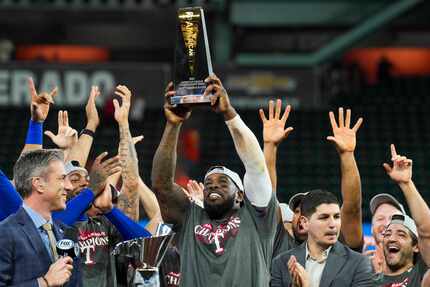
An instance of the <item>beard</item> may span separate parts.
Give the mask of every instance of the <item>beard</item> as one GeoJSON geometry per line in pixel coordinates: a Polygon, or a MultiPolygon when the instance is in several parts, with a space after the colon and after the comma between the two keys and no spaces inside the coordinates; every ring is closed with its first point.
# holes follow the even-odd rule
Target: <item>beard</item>
{"type": "Polygon", "coordinates": [[[216,204],[208,203],[205,199],[204,204],[204,208],[206,212],[211,220],[218,219],[222,219],[229,211],[233,209],[235,200],[234,197],[232,197],[219,204],[216,204]]]}
{"type": "MultiPolygon", "coordinates": [[[[408,259],[409,257],[413,258],[413,253],[406,252],[402,250],[401,250],[396,257],[397,258],[390,258],[387,256],[385,256],[386,264],[389,269],[393,272],[395,272],[404,267],[407,265],[409,260],[408,259]]],[[[384,250],[384,253],[386,254],[389,252],[384,250]]]]}

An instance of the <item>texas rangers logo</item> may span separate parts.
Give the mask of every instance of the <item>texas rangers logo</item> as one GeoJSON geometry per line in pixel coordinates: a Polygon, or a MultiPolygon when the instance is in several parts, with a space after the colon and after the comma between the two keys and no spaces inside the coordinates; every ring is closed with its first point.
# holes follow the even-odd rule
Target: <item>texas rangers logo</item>
{"type": "Polygon", "coordinates": [[[212,252],[220,257],[225,251],[224,247],[227,240],[232,237],[236,237],[239,231],[240,223],[240,218],[236,216],[231,216],[228,221],[216,227],[211,224],[196,225],[194,229],[195,237],[196,239],[209,247],[212,252]]]}

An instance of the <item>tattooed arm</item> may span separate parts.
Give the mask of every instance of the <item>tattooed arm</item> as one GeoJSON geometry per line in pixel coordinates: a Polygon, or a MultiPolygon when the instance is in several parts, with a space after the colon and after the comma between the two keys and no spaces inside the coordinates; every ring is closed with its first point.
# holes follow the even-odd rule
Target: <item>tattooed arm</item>
{"type": "Polygon", "coordinates": [[[123,185],[121,194],[118,198],[117,207],[124,212],[127,216],[136,221],[139,219],[139,207],[138,192],[137,192],[139,180],[138,160],[136,152],[129,128],[128,116],[130,107],[131,95],[131,91],[126,86],[120,85],[116,89],[115,94],[122,98],[122,105],[119,104],[118,100],[114,99],[115,114],[114,115],[119,127],[120,140],[119,147],[119,154],[122,170],[123,185]]]}
{"type": "Polygon", "coordinates": [[[177,150],[177,145],[180,129],[182,122],[189,117],[190,111],[183,107],[173,108],[169,103],[169,98],[175,94],[172,83],[169,83],[166,89],[164,111],[167,120],[165,129],[160,143],[154,157],[152,171],[152,188],[158,199],[162,216],[165,222],[177,225],[181,225],[185,214],[190,204],[189,200],[182,191],[181,187],[174,183],[174,178],[176,166],[177,150]]]}

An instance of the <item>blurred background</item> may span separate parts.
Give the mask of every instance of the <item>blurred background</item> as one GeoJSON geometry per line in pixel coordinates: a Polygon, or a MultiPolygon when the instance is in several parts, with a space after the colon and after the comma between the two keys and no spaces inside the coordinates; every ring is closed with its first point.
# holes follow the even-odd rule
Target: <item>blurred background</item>
{"type": "MultiPolygon", "coordinates": [[[[71,126],[79,131],[86,124],[84,107],[92,85],[99,85],[102,91],[98,104],[102,122],[97,131],[91,158],[103,150],[116,153],[118,141],[117,126],[113,119],[112,90],[118,84],[128,85],[134,93],[131,117],[132,135],[145,134],[144,142],[137,146],[143,178],[149,185],[152,159],[161,137],[165,122],[162,110],[163,89],[172,77],[176,31],[176,12],[179,7],[200,6],[204,7],[214,71],[222,80],[237,110],[262,143],[262,128],[257,108],[267,108],[268,100],[279,98],[294,107],[287,124],[296,129],[280,147],[278,158],[278,188],[281,201],[287,201],[292,194],[316,188],[325,188],[340,195],[339,163],[335,149],[324,139],[331,133],[327,112],[340,106],[352,108],[354,121],[361,115],[365,123],[359,131],[356,155],[362,178],[364,216],[369,220],[368,202],[375,193],[389,192],[404,202],[400,190],[390,182],[381,165],[390,160],[389,144],[395,142],[398,152],[414,159],[414,180],[424,197],[429,201],[428,186],[430,151],[430,122],[427,118],[430,92],[430,1],[406,0],[228,0],[187,1],[161,0],[0,0],[0,168],[12,178],[12,168],[23,146],[29,118],[29,96],[26,79],[32,76],[39,91],[59,86],[59,93],[45,125],[45,130],[57,131],[57,109],[68,109],[71,126]]],[[[199,107],[184,127],[179,148],[177,180],[184,185],[189,177],[201,181],[206,169],[212,164],[224,164],[237,171],[244,172],[227,129],[220,116],[209,112],[209,108],[199,107]]],[[[53,147],[52,142],[45,136],[45,146],[53,147]]]]}

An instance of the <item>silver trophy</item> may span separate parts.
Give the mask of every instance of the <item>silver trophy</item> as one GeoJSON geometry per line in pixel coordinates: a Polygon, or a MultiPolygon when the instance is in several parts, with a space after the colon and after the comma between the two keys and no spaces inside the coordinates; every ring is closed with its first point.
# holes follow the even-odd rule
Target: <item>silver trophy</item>
{"type": "Polygon", "coordinates": [[[112,252],[116,260],[126,264],[138,272],[143,273],[158,271],[159,266],[174,236],[174,233],[166,235],[149,237],[145,238],[139,238],[121,242],[117,244],[112,252]]]}

